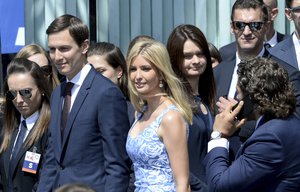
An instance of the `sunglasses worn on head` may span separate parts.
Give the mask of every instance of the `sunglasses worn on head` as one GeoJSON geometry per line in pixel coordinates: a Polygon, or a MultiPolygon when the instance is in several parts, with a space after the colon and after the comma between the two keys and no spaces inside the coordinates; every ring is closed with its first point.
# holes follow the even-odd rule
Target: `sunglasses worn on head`
{"type": "Polygon", "coordinates": [[[6,96],[8,99],[13,100],[17,97],[17,92],[19,92],[19,94],[23,97],[28,99],[31,98],[32,94],[32,89],[28,88],[29,89],[24,89],[16,91],[17,90],[11,90],[7,91],[6,96]]]}
{"type": "Polygon", "coordinates": [[[40,67],[42,70],[46,75],[50,75],[52,72],[52,67],[50,65],[47,65],[40,67]]]}
{"type": "Polygon", "coordinates": [[[234,29],[241,31],[245,31],[244,30],[247,25],[249,27],[251,31],[257,31],[261,30],[264,23],[262,22],[249,22],[249,23],[238,21],[233,21],[233,25],[234,29]]]}

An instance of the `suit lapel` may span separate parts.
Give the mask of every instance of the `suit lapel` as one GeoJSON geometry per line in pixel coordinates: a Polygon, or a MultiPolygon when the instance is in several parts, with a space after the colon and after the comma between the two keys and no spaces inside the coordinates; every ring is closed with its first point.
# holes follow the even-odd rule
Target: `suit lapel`
{"type": "Polygon", "coordinates": [[[218,68],[218,73],[216,70],[215,77],[215,78],[217,86],[217,100],[220,96],[227,95],[228,93],[230,88],[232,76],[233,74],[236,61],[235,57],[234,59],[233,59],[229,61],[225,61],[219,64],[220,66],[219,70],[218,68]]]}
{"type": "Polygon", "coordinates": [[[298,69],[297,63],[294,62],[298,60],[297,59],[295,49],[293,42],[293,40],[292,36],[290,36],[281,43],[277,45],[282,47],[277,47],[271,48],[267,51],[269,51],[271,55],[273,55],[279,59],[280,59],[291,65],[297,69],[298,69]]]}
{"type": "Polygon", "coordinates": [[[7,179],[8,177],[10,163],[10,159],[12,151],[12,150],[14,143],[15,140],[18,132],[18,129],[16,128],[13,133],[12,136],[9,147],[3,154],[4,166],[6,177],[7,179]]]}
{"type": "Polygon", "coordinates": [[[281,58],[285,58],[286,62],[293,66],[294,67],[298,69],[298,66],[293,62],[298,60],[297,59],[295,49],[292,38],[292,36],[287,40],[288,42],[280,49],[284,52],[281,53],[283,54],[281,58]]]}
{"type": "Polygon", "coordinates": [[[58,101],[54,100],[51,100],[51,111],[55,111],[57,113],[52,115],[51,120],[50,126],[51,130],[51,136],[53,144],[57,150],[54,150],[54,152],[56,159],[59,159],[62,149],[61,146],[62,146],[61,131],[61,124],[62,106],[64,97],[63,96],[63,91],[66,85],[66,82],[62,83],[61,83],[60,87],[53,92],[53,97],[54,99],[59,98],[58,101]]]}
{"type": "Polygon", "coordinates": [[[65,146],[67,139],[72,128],[72,126],[80,109],[86,98],[89,93],[89,90],[92,84],[94,78],[97,72],[92,68],[86,77],[76,97],[71,110],[69,114],[66,126],[64,132],[62,147],[62,151],[65,146]]]}
{"type": "Polygon", "coordinates": [[[34,129],[34,127],[33,127],[26,138],[22,145],[22,146],[19,151],[17,155],[16,156],[16,157],[12,163],[11,167],[13,172],[14,172],[17,167],[17,166],[19,162],[22,163],[22,167],[23,166],[23,162],[20,162],[23,156],[25,156],[25,153],[32,147],[30,146],[25,146],[25,144],[29,137],[31,133],[34,129]]]}

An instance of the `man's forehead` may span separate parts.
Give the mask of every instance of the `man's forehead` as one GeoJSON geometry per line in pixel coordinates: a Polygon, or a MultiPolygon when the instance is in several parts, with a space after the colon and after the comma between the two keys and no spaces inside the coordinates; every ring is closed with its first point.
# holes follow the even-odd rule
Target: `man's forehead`
{"type": "Polygon", "coordinates": [[[257,8],[258,9],[248,8],[246,9],[236,9],[234,12],[234,19],[241,19],[243,22],[243,20],[256,21],[262,21],[263,17],[263,13],[261,9],[257,8]]]}

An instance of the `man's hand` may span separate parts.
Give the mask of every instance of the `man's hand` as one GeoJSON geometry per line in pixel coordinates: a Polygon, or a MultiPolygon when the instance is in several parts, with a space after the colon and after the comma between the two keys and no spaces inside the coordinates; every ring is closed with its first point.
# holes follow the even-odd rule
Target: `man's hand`
{"type": "Polygon", "coordinates": [[[225,98],[227,96],[221,96],[223,97],[219,97],[219,99],[216,104],[218,108],[218,112],[220,113],[224,111],[228,105],[232,105],[233,106],[239,102],[237,101],[236,100],[229,97],[225,98]]]}
{"type": "MultiPolygon", "coordinates": [[[[240,101],[237,107],[233,110],[232,109],[235,104],[231,103],[228,99],[227,101],[229,101],[226,103],[227,105],[224,111],[216,115],[214,124],[213,129],[215,131],[221,132],[223,137],[228,138],[245,123],[246,119],[243,119],[240,121],[237,120],[236,117],[242,108],[242,107],[244,103],[243,101],[240,101]]],[[[226,99],[222,97],[222,98],[226,100],[226,99]]]]}

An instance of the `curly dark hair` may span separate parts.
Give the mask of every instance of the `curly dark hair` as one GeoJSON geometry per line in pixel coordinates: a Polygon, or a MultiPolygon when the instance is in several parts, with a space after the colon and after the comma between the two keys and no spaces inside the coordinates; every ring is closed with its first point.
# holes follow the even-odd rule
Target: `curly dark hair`
{"type": "Polygon", "coordinates": [[[254,58],[254,59],[243,61],[238,65],[239,86],[244,94],[249,94],[250,99],[252,100],[258,113],[266,115],[270,118],[284,118],[288,116],[294,112],[296,107],[296,101],[293,90],[293,86],[289,81],[287,71],[281,67],[273,60],[269,58],[254,58]]]}

